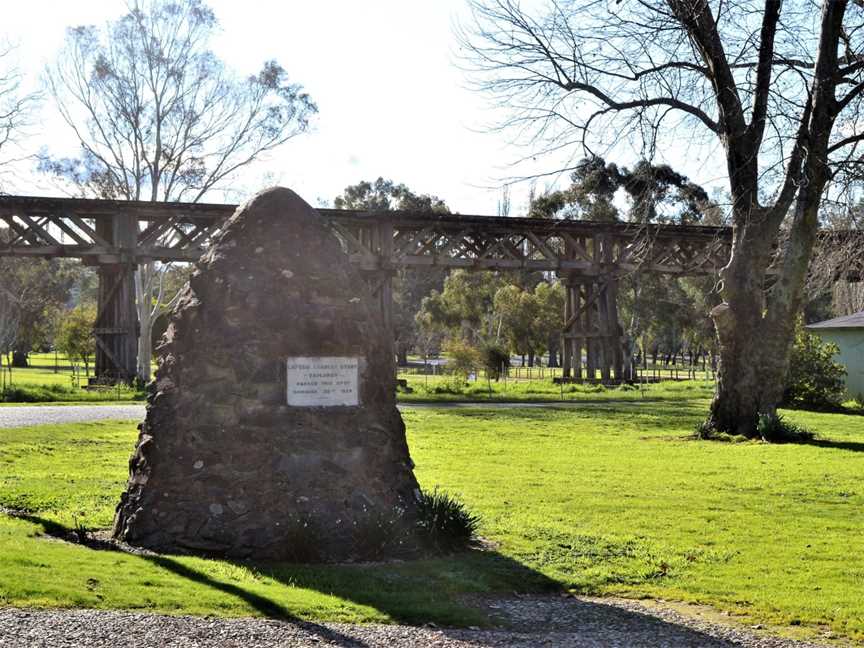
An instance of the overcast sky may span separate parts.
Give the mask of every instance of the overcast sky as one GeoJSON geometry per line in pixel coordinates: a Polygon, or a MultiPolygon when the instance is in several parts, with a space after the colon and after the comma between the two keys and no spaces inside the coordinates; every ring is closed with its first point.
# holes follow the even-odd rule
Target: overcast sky
{"type": "MultiPolygon", "coordinates": [[[[507,135],[485,131],[491,115],[486,98],[469,89],[465,75],[459,68],[454,25],[467,18],[466,0],[279,0],[210,0],[222,30],[212,47],[230,66],[244,75],[257,71],[265,60],[276,59],[285,67],[293,81],[303,84],[321,109],[311,132],[294,140],[243,178],[240,190],[249,194],[265,184],[278,183],[292,188],[312,204],[330,203],[347,185],[380,176],[404,183],[417,192],[435,194],[461,213],[495,214],[500,197],[499,180],[514,173],[509,164],[528,152],[509,145],[507,135]]],[[[58,54],[67,27],[84,24],[101,25],[124,12],[123,0],[31,0],[5,4],[0,34],[18,45],[17,57],[30,82],[35,83],[45,65],[58,54]]],[[[49,99],[43,104],[38,132],[30,142],[48,145],[52,152],[75,153],[67,128],[58,122],[49,99]]],[[[16,175],[14,190],[19,193],[57,194],[56,189],[27,170],[16,175]]],[[[513,215],[524,210],[527,184],[513,188],[513,215]]],[[[624,150],[619,161],[629,163],[633,158],[624,150]]],[[[546,169],[555,169],[556,160],[543,161],[546,169]]],[[[704,174],[690,169],[694,179],[704,174]]]]}

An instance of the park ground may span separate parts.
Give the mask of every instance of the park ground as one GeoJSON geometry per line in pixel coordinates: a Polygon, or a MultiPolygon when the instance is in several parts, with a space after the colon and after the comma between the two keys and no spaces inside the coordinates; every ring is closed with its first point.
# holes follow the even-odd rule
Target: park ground
{"type": "Polygon", "coordinates": [[[817,432],[818,441],[804,446],[693,440],[693,427],[706,413],[710,383],[678,383],[625,391],[571,392],[579,406],[532,408],[410,408],[403,409],[417,475],[424,489],[440,488],[456,496],[482,518],[483,547],[450,557],[390,563],[329,566],[251,563],[178,556],[137,555],[100,550],[56,539],[64,530],[107,529],[124,482],[136,431],[132,420],[0,430],[0,524],[0,605],[34,607],[80,607],[223,616],[267,615],[320,621],[434,623],[440,625],[487,625],[489,618],[465,601],[488,595],[549,592],[664,600],[706,606],[732,623],[759,624],[791,636],[864,640],[864,557],[860,545],[864,499],[864,417],[852,414],[788,411],[784,416],[817,432]]]}

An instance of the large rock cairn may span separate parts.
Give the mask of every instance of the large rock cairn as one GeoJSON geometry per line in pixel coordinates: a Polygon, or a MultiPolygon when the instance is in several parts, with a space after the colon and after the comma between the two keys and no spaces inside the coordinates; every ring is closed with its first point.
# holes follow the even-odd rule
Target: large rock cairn
{"type": "Polygon", "coordinates": [[[411,524],[419,493],[407,447],[404,424],[395,405],[393,360],[380,313],[373,307],[369,290],[315,210],[287,188],[264,190],[234,213],[200,262],[175,309],[159,351],[159,368],[149,388],[147,412],[130,465],[130,478],[117,509],[113,535],[123,541],[162,552],[189,551],[251,558],[344,560],[366,557],[382,545],[381,534],[400,533],[411,524]],[[353,358],[356,364],[358,405],[288,406],[288,359],[307,356],[353,358]]]}

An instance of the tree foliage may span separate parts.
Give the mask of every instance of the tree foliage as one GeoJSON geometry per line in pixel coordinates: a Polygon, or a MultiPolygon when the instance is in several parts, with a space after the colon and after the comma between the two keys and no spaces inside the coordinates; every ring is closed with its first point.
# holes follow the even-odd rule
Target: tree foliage
{"type": "Polygon", "coordinates": [[[475,374],[484,365],[484,359],[478,347],[473,344],[469,341],[456,337],[448,340],[445,345],[444,349],[448,356],[448,362],[447,367],[449,372],[460,379],[464,383],[471,374],[475,374]]]}
{"type": "Polygon", "coordinates": [[[445,332],[449,337],[457,337],[477,345],[494,335],[496,320],[494,312],[494,299],[497,291],[504,283],[498,275],[487,272],[471,272],[459,269],[452,272],[447,276],[441,291],[433,290],[421,303],[421,307],[415,318],[421,326],[445,332]]]}
{"type": "Polygon", "coordinates": [[[487,341],[480,349],[483,368],[490,379],[499,380],[501,376],[510,366],[510,354],[505,346],[487,341]]]}
{"type": "Polygon", "coordinates": [[[436,331],[443,337],[462,340],[478,349],[490,347],[503,349],[507,354],[527,355],[532,363],[534,357],[549,349],[551,357],[557,351],[563,317],[563,288],[559,282],[539,281],[532,290],[511,282],[515,278],[488,272],[471,272],[464,270],[455,270],[446,278],[442,292],[434,291],[423,301],[416,318],[422,329],[436,331]]]}
{"type": "MultiPolygon", "coordinates": [[[[18,366],[26,366],[27,353],[35,349],[50,344],[53,338],[55,318],[70,300],[80,297],[92,274],[76,261],[62,260],[27,259],[16,257],[0,258],[0,290],[5,295],[4,301],[9,307],[5,346],[16,353],[18,366]]],[[[0,229],[0,245],[8,233],[0,229]]]]}
{"type": "MultiPolygon", "coordinates": [[[[396,351],[400,364],[406,364],[408,351],[412,348],[420,345],[420,332],[415,318],[423,299],[433,291],[441,289],[447,271],[441,268],[399,268],[393,279],[393,321],[396,351]]],[[[334,208],[375,211],[404,210],[425,213],[451,213],[444,201],[433,195],[415,193],[405,185],[380,177],[374,181],[363,181],[347,187],[334,201],[334,208]]]]}
{"type": "Polygon", "coordinates": [[[65,354],[73,362],[80,362],[84,364],[86,373],[89,377],[90,362],[95,353],[96,346],[93,328],[96,318],[96,307],[85,305],[80,305],[63,314],[57,331],[55,344],[58,350],[65,354]]]}
{"type": "Polygon", "coordinates": [[[396,184],[394,181],[380,177],[373,181],[363,181],[345,188],[342,195],[338,196],[334,201],[334,208],[339,209],[346,209],[376,211],[403,210],[436,213],[451,213],[444,201],[433,195],[415,193],[404,184],[396,184]]]}
{"type": "Polygon", "coordinates": [[[667,165],[656,165],[646,160],[639,161],[632,170],[607,161],[597,156],[581,159],[570,174],[571,186],[565,189],[549,192],[534,199],[530,205],[529,216],[542,218],[563,217],[600,222],[614,222],[622,220],[641,223],[661,223],[692,224],[701,222],[706,214],[716,209],[705,190],[667,165]],[[626,196],[629,207],[623,215],[615,201],[619,191],[626,196]]]}

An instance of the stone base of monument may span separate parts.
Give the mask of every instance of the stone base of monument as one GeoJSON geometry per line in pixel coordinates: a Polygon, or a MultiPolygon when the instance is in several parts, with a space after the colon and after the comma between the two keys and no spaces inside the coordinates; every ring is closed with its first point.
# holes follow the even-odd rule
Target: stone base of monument
{"type": "Polygon", "coordinates": [[[380,557],[381,540],[393,539],[392,549],[409,544],[419,492],[405,438],[404,425],[395,404],[393,359],[379,311],[372,305],[368,289],[314,209],[288,189],[275,189],[260,193],[234,214],[199,264],[177,304],[159,351],[159,366],[148,396],[147,412],[130,465],[130,477],[115,516],[114,536],[124,542],[162,552],[199,552],[251,558],[341,560],[380,557]]]}

